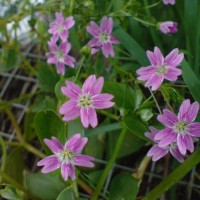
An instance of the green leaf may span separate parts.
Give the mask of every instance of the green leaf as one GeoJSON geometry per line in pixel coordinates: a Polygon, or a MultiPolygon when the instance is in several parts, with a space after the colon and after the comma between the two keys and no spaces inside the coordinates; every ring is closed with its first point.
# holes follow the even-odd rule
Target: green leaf
{"type": "Polygon", "coordinates": [[[100,134],[106,133],[112,131],[119,130],[121,129],[121,125],[118,123],[111,123],[113,124],[102,125],[98,127],[93,129],[85,130],[85,136],[87,136],[87,137],[95,135],[100,134]]]}
{"type": "Polygon", "coordinates": [[[71,200],[75,200],[75,198],[73,190],[69,188],[65,188],[59,195],[56,200],[69,200],[67,199],[71,200]]]}
{"type": "Polygon", "coordinates": [[[135,135],[140,138],[144,140],[149,141],[145,136],[144,133],[148,131],[148,128],[146,124],[143,123],[141,119],[134,114],[128,114],[130,115],[126,115],[123,119],[125,124],[130,131],[135,135]]]}
{"type": "Polygon", "coordinates": [[[57,106],[57,102],[55,97],[54,99],[54,97],[42,94],[40,95],[38,95],[35,100],[35,101],[31,107],[31,111],[34,112],[36,112],[47,109],[51,109],[56,110],[57,106]]]}
{"type": "Polygon", "coordinates": [[[83,137],[84,135],[87,136],[85,133],[83,126],[79,118],[68,122],[68,132],[67,134],[68,138],[75,134],[76,133],[80,133],[83,137]]]}
{"type": "Polygon", "coordinates": [[[5,48],[2,53],[0,53],[4,55],[1,55],[0,66],[0,72],[3,72],[8,71],[12,69],[17,67],[20,63],[20,56],[19,58],[17,51],[15,49],[11,49],[12,48],[8,49],[5,50],[5,48]]]}
{"type": "Polygon", "coordinates": [[[141,110],[140,111],[140,116],[142,120],[146,122],[150,120],[153,116],[152,110],[150,109],[143,109],[141,110]]]}
{"type": "Polygon", "coordinates": [[[24,183],[25,187],[29,190],[32,195],[39,198],[43,200],[55,200],[62,190],[66,187],[63,181],[62,183],[60,179],[56,176],[52,176],[51,174],[45,174],[37,173],[35,174],[25,171],[24,176],[24,183]]]}
{"type": "Polygon", "coordinates": [[[199,149],[196,151],[190,156],[180,165],[171,173],[168,176],[164,178],[162,182],[159,184],[142,199],[143,200],[155,200],[159,199],[159,197],[167,191],[183,177],[194,167],[200,162],[200,149],[199,149]]]}
{"type": "Polygon", "coordinates": [[[58,81],[55,87],[55,92],[56,96],[59,101],[64,102],[66,100],[66,96],[61,92],[61,87],[66,86],[65,80],[64,79],[60,79],[62,80],[58,81]]]}
{"type": "Polygon", "coordinates": [[[57,75],[55,67],[51,67],[45,63],[39,63],[39,67],[40,66],[36,75],[39,82],[39,87],[40,87],[42,91],[49,92],[50,92],[54,93],[54,89],[57,82],[58,82],[59,78],[58,73],[57,75]]]}
{"type": "Polygon", "coordinates": [[[4,198],[4,199],[11,200],[22,200],[24,199],[22,193],[13,186],[8,184],[5,188],[0,190],[0,196],[4,198]]]}
{"type": "Polygon", "coordinates": [[[113,33],[120,42],[124,47],[138,62],[140,64],[144,66],[147,66],[149,63],[145,52],[141,46],[125,31],[120,27],[116,27],[113,33]]]}
{"type": "MultiPolygon", "coordinates": [[[[143,145],[144,147],[145,141],[136,136],[129,131],[130,132],[127,132],[125,137],[123,141],[119,152],[117,156],[118,159],[131,154],[138,151],[143,145]]],[[[113,152],[120,134],[120,132],[116,132],[116,131],[112,133],[111,132],[108,136],[109,138],[108,143],[109,141],[109,153],[110,157],[112,156],[113,152]]]]}
{"type": "Polygon", "coordinates": [[[137,110],[140,106],[144,97],[142,91],[139,89],[137,89],[134,94],[133,102],[134,106],[134,110],[137,110]]]}
{"type": "Polygon", "coordinates": [[[20,182],[18,183],[23,183],[23,171],[25,168],[25,166],[23,158],[23,149],[20,147],[13,149],[8,156],[6,160],[6,162],[5,173],[11,177],[14,177],[16,181],[20,182]]]}
{"type": "Polygon", "coordinates": [[[199,90],[200,86],[200,82],[199,80],[191,68],[185,60],[184,59],[181,65],[182,67],[182,75],[185,82],[191,93],[193,97],[196,101],[200,102],[200,94],[199,90]]]}
{"type": "Polygon", "coordinates": [[[25,141],[29,141],[28,142],[32,140],[35,136],[36,138],[36,134],[34,128],[34,121],[35,113],[31,112],[28,110],[26,113],[24,123],[24,137],[25,141]]]}
{"type": "Polygon", "coordinates": [[[110,190],[110,194],[109,199],[112,200],[134,200],[136,197],[138,192],[139,186],[138,187],[139,183],[138,180],[134,179],[132,175],[127,173],[123,173],[116,176],[111,183],[110,190]]]}
{"type": "Polygon", "coordinates": [[[184,19],[182,20],[184,24],[186,34],[185,32],[185,34],[187,51],[193,56],[189,57],[188,56],[189,62],[190,64],[197,75],[199,75],[199,49],[200,29],[200,15],[199,11],[200,7],[200,3],[198,0],[194,0],[190,1],[191,0],[185,0],[184,11],[184,19]]]}
{"type": "Polygon", "coordinates": [[[52,110],[43,110],[36,114],[34,122],[37,135],[42,145],[46,152],[46,153],[51,154],[49,149],[46,146],[43,141],[44,138],[51,138],[51,136],[54,136],[64,144],[66,141],[67,128],[67,124],[63,122],[57,114],[52,110]]]}
{"type": "Polygon", "coordinates": [[[133,100],[134,98],[134,92],[130,86],[121,83],[111,82],[107,81],[106,83],[105,81],[103,92],[112,94],[114,95],[114,99],[113,100],[119,108],[124,108],[133,109],[135,104],[133,100]]]}
{"type": "Polygon", "coordinates": [[[104,146],[104,136],[100,135],[93,135],[95,136],[90,136],[90,137],[87,144],[84,149],[84,154],[86,154],[96,158],[101,159],[103,158],[104,148],[105,144],[104,146]]]}

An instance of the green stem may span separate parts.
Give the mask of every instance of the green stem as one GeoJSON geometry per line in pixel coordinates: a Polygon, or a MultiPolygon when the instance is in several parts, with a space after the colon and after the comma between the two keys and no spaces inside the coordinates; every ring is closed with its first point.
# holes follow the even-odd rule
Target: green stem
{"type": "Polygon", "coordinates": [[[28,151],[32,153],[38,157],[40,158],[44,158],[46,155],[41,152],[37,149],[31,145],[27,143],[12,142],[7,142],[5,143],[11,146],[19,146],[24,148],[28,151]]]}
{"type": "Polygon", "coordinates": [[[153,98],[158,110],[161,115],[162,113],[162,112],[156,99],[151,89],[149,87],[149,90],[151,94],[151,95],[153,98]]]}
{"type": "Polygon", "coordinates": [[[74,193],[76,198],[79,198],[79,194],[76,180],[74,181],[73,182],[73,187],[74,193]]]}
{"type": "Polygon", "coordinates": [[[77,179],[77,183],[81,189],[82,188],[86,193],[91,194],[92,194],[93,191],[92,188],[89,187],[85,182],[80,179],[77,179]]]}
{"type": "Polygon", "coordinates": [[[156,6],[160,4],[162,2],[160,1],[159,1],[155,3],[144,7],[143,9],[148,9],[156,6]]]}
{"type": "Polygon", "coordinates": [[[37,149],[31,145],[27,143],[23,143],[22,146],[27,150],[35,155],[40,158],[43,158],[47,156],[41,152],[37,149]]]}
{"type": "Polygon", "coordinates": [[[12,110],[6,109],[5,110],[5,111],[7,115],[15,129],[17,138],[19,141],[23,143],[24,140],[23,137],[21,130],[15,118],[15,117],[11,111],[12,110]]]}
{"type": "Polygon", "coordinates": [[[96,188],[93,194],[92,195],[91,200],[97,200],[98,197],[101,191],[107,177],[116,159],[120,149],[123,141],[127,132],[127,129],[128,128],[124,127],[118,139],[116,146],[112,155],[112,156],[108,162],[104,171],[103,172],[102,176],[101,176],[96,188]]]}
{"type": "Polygon", "coordinates": [[[195,166],[200,162],[200,149],[197,149],[194,153],[185,160],[185,162],[180,165],[171,173],[158,185],[145,196],[142,200],[157,200],[163,194],[168,190],[183,177],[195,166]]]}
{"type": "MultiPolygon", "coordinates": [[[[4,171],[6,166],[7,155],[6,146],[4,141],[0,135],[0,144],[2,149],[1,164],[1,171],[4,171]]],[[[0,176],[0,185],[2,181],[1,177],[0,176]]]]}
{"type": "Polygon", "coordinates": [[[76,82],[80,74],[81,70],[82,69],[85,58],[85,57],[84,55],[81,59],[80,63],[79,68],[75,77],[74,82],[76,82]]]}
{"type": "Polygon", "coordinates": [[[152,22],[145,21],[137,17],[133,16],[130,14],[122,10],[120,12],[124,14],[124,16],[128,16],[133,18],[134,20],[142,23],[146,25],[156,27],[156,24],[154,23],[150,23],[152,22]]]}
{"type": "Polygon", "coordinates": [[[119,119],[119,117],[118,116],[108,112],[109,111],[101,110],[97,110],[97,112],[106,116],[110,117],[110,118],[118,121],[119,119]]]}
{"type": "Polygon", "coordinates": [[[133,177],[137,179],[142,179],[143,176],[149,163],[151,160],[151,158],[147,156],[145,156],[140,164],[140,165],[136,172],[132,174],[133,177]]]}
{"type": "Polygon", "coordinates": [[[71,0],[70,2],[69,15],[72,15],[73,13],[74,6],[75,4],[75,0],[71,0]]]}
{"type": "Polygon", "coordinates": [[[173,108],[172,108],[166,95],[165,96],[165,92],[163,90],[161,86],[160,89],[160,90],[163,97],[169,109],[174,113],[173,108]]]}
{"type": "MultiPolygon", "coordinates": [[[[154,29],[150,27],[150,33],[152,37],[152,39],[154,43],[155,44],[161,48],[161,43],[156,34],[155,29],[154,29]]],[[[149,9],[145,9],[146,13],[148,18],[151,18],[151,13],[149,9]]],[[[144,3],[145,7],[148,7],[148,3],[147,0],[144,0],[144,3]]],[[[156,23],[155,26],[156,28],[156,23]]]]}

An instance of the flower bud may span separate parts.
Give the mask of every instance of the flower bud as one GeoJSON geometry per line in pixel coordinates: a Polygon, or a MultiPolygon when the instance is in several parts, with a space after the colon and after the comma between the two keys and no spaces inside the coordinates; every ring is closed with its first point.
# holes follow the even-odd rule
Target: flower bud
{"type": "Polygon", "coordinates": [[[159,23],[158,26],[159,30],[163,33],[165,34],[169,34],[176,33],[178,31],[177,27],[177,23],[175,22],[170,21],[166,21],[166,22],[159,23]]]}
{"type": "Polygon", "coordinates": [[[81,51],[81,54],[87,57],[91,54],[91,48],[86,45],[82,47],[80,53],[81,51]]]}

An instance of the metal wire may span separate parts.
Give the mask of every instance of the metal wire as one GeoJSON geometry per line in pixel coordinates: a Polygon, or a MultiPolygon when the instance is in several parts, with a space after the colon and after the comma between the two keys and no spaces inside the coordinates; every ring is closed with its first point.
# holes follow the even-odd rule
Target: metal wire
{"type": "MultiPolygon", "coordinates": [[[[24,84],[28,84],[26,83],[32,84],[31,92],[35,92],[37,90],[38,86],[37,80],[32,77],[23,76],[18,74],[20,71],[16,69],[9,73],[5,73],[5,72],[0,74],[0,78],[4,79],[5,82],[1,90],[0,94],[0,98],[4,99],[3,98],[5,94],[9,89],[9,87],[14,79],[24,81],[24,84]]],[[[107,178],[106,182],[103,189],[102,196],[105,196],[107,191],[108,191],[113,173],[116,169],[133,173],[137,170],[136,169],[126,166],[115,163],[107,178]]],[[[177,184],[187,186],[187,199],[191,199],[192,195],[192,192],[196,189],[200,189],[200,185],[194,183],[194,177],[196,172],[196,168],[194,168],[190,174],[190,180],[188,185],[188,181],[184,181],[182,180],[177,183],[177,184]]],[[[151,164],[150,170],[145,173],[146,176],[148,176],[146,192],[148,192],[151,188],[152,183],[154,180],[152,179],[156,179],[160,182],[163,178],[164,177],[158,174],[157,175],[156,168],[157,164],[153,161],[151,164]]],[[[12,104],[12,108],[14,108],[20,111],[20,112],[19,116],[18,114],[17,121],[19,125],[21,123],[30,104],[30,99],[27,99],[25,103],[24,104],[20,103],[14,103],[12,104]]],[[[10,133],[3,130],[0,130],[0,135],[4,138],[9,141],[12,141],[16,140],[14,127],[10,133]]],[[[107,164],[107,161],[99,159],[95,159],[95,162],[98,163],[105,165],[107,164]]],[[[81,193],[80,196],[84,197],[88,197],[90,196],[81,193]]],[[[23,92],[27,92],[26,90],[23,92]]],[[[37,162],[37,158],[36,161],[34,162],[37,162]]]]}

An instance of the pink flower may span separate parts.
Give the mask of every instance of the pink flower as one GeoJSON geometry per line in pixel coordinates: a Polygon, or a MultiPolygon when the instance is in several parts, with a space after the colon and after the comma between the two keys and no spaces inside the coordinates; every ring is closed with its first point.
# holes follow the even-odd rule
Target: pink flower
{"type": "Polygon", "coordinates": [[[74,66],[75,59],[71,56],[68,55],[69,52],[71,48],[71,44],[67,42],[61,42],[61,43],[58,47],[56,43],[56,42],[52,37],[51,39],[48,43],[50,50],[49,54],[48,52],[47,54],[48,60],[47,58],[47,63],[50,64],[56,64],[57,69],[57,73],[60,73],[64,75],[65,71],[65,65],[66,65],[73,68],[74,66]]]}
{"type": "Polygon", "coordinates": [[[195,151],[194,150],[194,146],[193,144],[197,139],[197,137],[200,137],[200,122],[193,122],[195,119],[198,113],[199,109],[199,103],[195,102],[191,104],[189,99],[183,101],[180,107],[179,111],[178,116],[177,116],[169,110],[164,108],[163,113],[164,114],[158,115],[157,119],[163,124],[164,124],[166,128],[160,131],[156,134],[155,139],[159,141],[158,145],[160,146],[158,147],[164,147],[175,142],[176,142],[180,151],[182,155],[185,155],[187,150],[191,152],[195,151]]]}
{"type": "Polygon", "coordinates": [[[101,23],[100,28],[95,22],[91,21],[90,24],[90,26],[87,26],[86,29],[94,38],[90,41],[89,41],[88,45],[91,49],[92,47],[92,54],[95,54],[101,47],[104,56],[107,58],[109,55],[113,57],[114,56],[114,52],[112,44],[119,44],[119,41],[111,34],[113,27],[113,22],[112,18],[103,17],[101,21],[101,23]]]}
{"type": "Polygon", "coordinates": [[[146,87],[152,87],[152,90],[157,90],[165,79],[169,80],[170,81],[176,81],[178,76],[183,72],[179,69],[177,69],[177,67],[182,61],[184,57],[183,53],[179,54],[179,50],[177,48],[173,50],[164,58],[159,48],[155,46],[154,51],[155,52],[147,51],[147,53],[146,53],[151,65],[146,67],[142,67],[135,72],[140,75],[137,79],[139,80],[146,81],[145,86],[146,87]]]}
{"type": "Polygon", "coordinates": [[[105,94],[100,94],[103,86],[104,80],[103,76],[97,79],[95,75],[90,75],[86,80],[83,85],[82,89],[77,85],[70,81],[66,81],[66,87],[62,87],[61,90],[64,95],[70,98],[70,100],[63,104],[60,108],[59,113],[63,115],[64,115],[63,120],[65,121],[69,121],[74,119],[79,116],[84,127],[87,128],[90,124],[93,128],[97,126],[98,123],[97,116],[95,109],[103,109],[112,107],[115,104],[110,100],[113,99],[113,95],[104,93],[105,94]]]}
{"type": "Polygon", "coordinates": [[[51,34],[53,34],[53,38],[56,42],[57,41],[59,37],[60,37],[63,42],[66,42],[68,37],[68,30],[74,26],[75,22],[72,16],[68,17],[69,18],[64,19],[64,16],[60,13],[56,12],[55,14],[56,20],[51,23],[50,24],[50,29],[47,31],[51,34]]]}
{"type": "Polygon", "coordinates": [[[146,138],[147,137],[155,143],[152,148],[148,151],[147,156],[152,157],[152,160],[155,161],[159,160],[160,159],[166,155],[170,152],[174,158],[175,157],[179,162],[183,162],[184,161],[184,157],[180,152],[177,146],[176,142],[175,142],[163,147],[161,147],[157,144],[158,142],[159,141],[155,139],[155,137],[159,132],[159,130],[153,127],[149,127],[149,128],[151,132],[149,133],[150,132],[145,133],[146,138]]]}
{"type": "Polygon", "coordinates": [[[175,0],[163,0],[163,2],[165,5],[169,4],[174,5],[175,4],[175,0]]]}
{"type": "Polygon", "coordinates": [[[86,137],[81,137],[80,134],[75,134],[66,142],[64,146],[60,143],[60,141],[55,137],[51,137],[51,141],[50,139],[44,139],[45,143],[54,154],[47,157],[41,160],[37,163],[37,166],[43,166],[42,171],[42,173],[48,173],[53,171],[59,168],[61,168],[61,174],[64,180],[67,181],[68,179],[68,175],[73,180],[75,180],[76,176],[75,171],[75,166],[94,167],[94,164],[90,161],[94,161],[94,158],[86,155],[81,155],[80,153],[86,144],[88,140],[86,137]]]}
{"type": "Polygon", "coordinates": [[[163,22],[159,24],[159,29],[162,33],[167,34],[176,33],[178,31],[177,28],[177,23],[175,22],[169,21],[165,21],[167,22],[163,22]]]}

